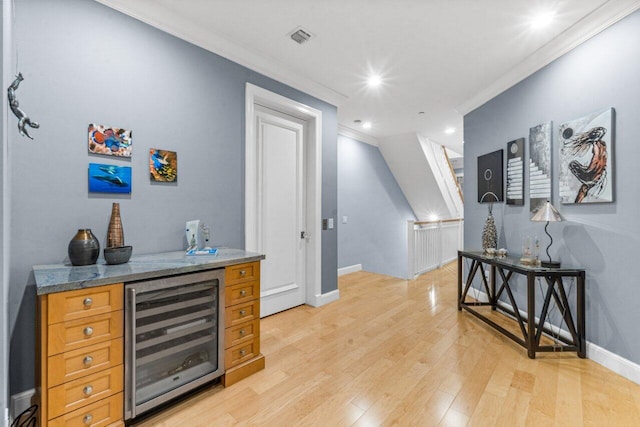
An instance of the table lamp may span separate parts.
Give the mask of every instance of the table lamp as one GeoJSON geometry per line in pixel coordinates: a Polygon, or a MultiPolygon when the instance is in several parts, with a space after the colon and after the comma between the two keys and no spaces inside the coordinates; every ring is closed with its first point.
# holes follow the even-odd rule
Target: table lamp
{"type": "Polygon", "coordinates": [[[546,249],[546,253],[550,261],[541,261],[541,267],[556,268],[560,267],[560,262],[556,261],[552,261],[549,253],[549,249],[553,242],[552,237],[548,231],[549,222],[553,222],[564,221],[562,216],[551,203],[547,200],[538,210],[531,219],[533,221],[542,222],[546,222],[545,229],[545,233],[549,236],[550,242],[546,249]]]}

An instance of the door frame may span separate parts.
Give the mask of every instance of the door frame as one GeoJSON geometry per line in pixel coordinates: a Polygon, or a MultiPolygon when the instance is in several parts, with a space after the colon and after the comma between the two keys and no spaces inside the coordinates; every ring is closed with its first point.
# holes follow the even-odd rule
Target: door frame
{"type": "Polygon", "coordinates": [[[245,101],[245,250],[259,253],[258,225],[261,219],[258,203],[260,192],[258,177],[258,156],[256,144],[256,132],[255,105],[258,104],[295,117],[305,121],[305,150],[304,167],[305,185],[304,194],[306,231],[310,238],[307,243],[305,259],[305,303],[312,306],[321,306],[321,274],[322,268],[321,252],[322,248],[321,209],[322,181],[322,115],[321,111],[252,84],[246,82],[245,101]]]}

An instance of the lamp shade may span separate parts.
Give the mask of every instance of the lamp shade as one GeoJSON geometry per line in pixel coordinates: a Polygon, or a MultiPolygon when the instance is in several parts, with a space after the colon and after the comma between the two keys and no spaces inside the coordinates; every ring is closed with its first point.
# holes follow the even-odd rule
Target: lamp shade
{"type": "Polygon", "coordinates": [[[554,222],[563,221],[564,219],[560,213],[556,209],[549,201],[546,201],[544,205],[541,206],[531,219],[531,221],[544,222],[554,222]]]}

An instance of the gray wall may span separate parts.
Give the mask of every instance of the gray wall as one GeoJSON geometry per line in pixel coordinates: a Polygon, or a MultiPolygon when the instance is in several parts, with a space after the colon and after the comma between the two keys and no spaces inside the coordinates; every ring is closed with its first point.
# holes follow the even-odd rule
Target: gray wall
{"type": "MultiPolygon", "coordinates": [[[[506,143],[520,137],[528,137],[529,128],[550,120],[554,121],[554,133],[561,123],[611,106],[616,110],[613,154],[615,162],[614,181],[614,203],[578,205],[560,205],[558,194],[558,147],[555,133],[553,143],[553,201],[568,221],[561,223],[553,223],[549,227],[554,239],[551,255],[566,264],[583,265],[587,271],[586,297],[587,315],[587,340],[636,363],[640,363],[640,342],[637,329],[640,322],[640,312],[637,307],[638,285],[636,266],[640,244],[640,227],[638,223],[640,180],[634,175],[638,168],[640,124],[640,12],[636,12],[464,117],[465,151],[465,249],[480,248],[482,227],[487,214],[487,207],[477,203],[477,156],[505,147],[506,143]]],[[[547,240],[542,223],[530,222],[529,206],[527,202],[522,208],[495,204],[494,210],[499,236],[499,245],[520,254],[523,235],[538,235],[545,247],[547,240]]],[[[524,291],[523,285],[518,287],[520,300],[524,291]]]]}
{"type": "Polygon", "coordinates": [[[415,220],[415,215],[377,147],[342,136],[338,136],[338,226],[339,230],[338,247],[338,264],[340,268],[362,263],[363,270],[399,277],[407,277],[407,220],[415,220]],[[347,224],[342,223],[342,216],[348,216],[347,224]]]}
{"type": "MultiPolygon", "coordinates": [[[[12,223],[9,310],[11,334],[11,392],[16,393],[34,386],[35,291],[31,265],[64,262],[68,243],[78,228],[91,228],[104,245],[112,201],[120,203],[126,243],[134,246],[134,254],[179,250],[185,247],[183,229],[186,220],[199,218],[212,227],[212,244],[244,248],[244,106],[245,83],[249,82],[323,111],[323,172],[322,217],[336,216],[337,208],[337,112],[335,107],[166,34],[92,1],[80,0],[23,0],[16,3],[16,35],[20,69],[26,78],[19,90],[20,105],[41,127],[32,131],[35,142],[18,136],[13,121],[10,139],[12,170],[12,223]],[[133,129],[133,158],[129,161],[87,154],[87,126],[94,123],[133,129]],[[129,165],[133,168],[132,194],[124,196],[87,194],[87,167],[89,162],[129,165]],[[150,184],[148,172],[148,151],[151,147],[178,151],[178,184],[150,184]]],[[[335,230],[322,235],[322,292],[337,290],[337,238],[335,230]]]]}

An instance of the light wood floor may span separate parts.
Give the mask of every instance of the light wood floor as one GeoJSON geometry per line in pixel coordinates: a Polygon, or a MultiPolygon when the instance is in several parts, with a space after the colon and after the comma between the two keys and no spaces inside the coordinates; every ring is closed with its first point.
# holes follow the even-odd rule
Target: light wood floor
{"type": "Polygon", "coordinates": [[[340,300],[320,308],[300,307],[262,319],[262,351],[266,358],[266,369],[226,389],[216,385],[141,422],[135,426],[207,426],[230,425],[287,426],[433,426],[575,426],[640,426],[640,387],[590,360],[579,359],[574,353],[543,353],[534,360],[527,359],[526,350],[500,335],[469,314],[456,310],[456,267],[452,264],[425,275],[412,282],[364,272],[342,276],[339,281],[340,300]]]}

